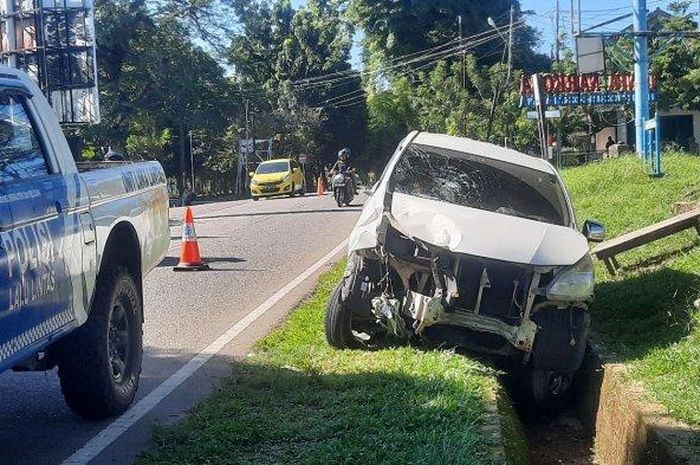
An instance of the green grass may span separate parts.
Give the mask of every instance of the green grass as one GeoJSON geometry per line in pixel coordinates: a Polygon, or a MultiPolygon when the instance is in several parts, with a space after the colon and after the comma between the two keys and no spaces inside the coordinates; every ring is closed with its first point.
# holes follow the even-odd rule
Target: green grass
{"type": "MultiPolygon", "coordinates": [[[[645,246],[618,256],[624,270],[616,277],[611,277],[599,262],[597,266],[596,300],[591,309],[596,336],[613,358],[630,365],[630,379],[642,383],[651,399],[663,405],[675,417],[694,425],[700,425],[700,315],[692,304],[700,295],[700,241],[694,229],[645,246]]],[[[563,176],[572,196],[580,222],[586,219],[597,219],[605,225],[611,238],[673,216],[672,205],[678,201],[697,199],[700,188],[700,157],[677,154],[669,154],[663,157],[665,176],[659,180],[646,176],[642,163],[633,156],[565,170],[563,176]]]]}
{"type": "Polygon", "coordinates": [[[285,325],[258,342],[255,354],[234,365],[234,374],[212,398],[199,405],[187,420],[175,427],[156,431],[154,448],[140,459],[140,465],[173,464],[412,464],[488,464],[494,461],[491,449],[495,440],[485,426],[499,417],[487,407],[494,402],[496,383],[492,373],[479,364],[448,352],[405,347],[374,351],[338,351],[329,347],[323,335],[323,317],[330,290],[341,277],[340,265],[321,279],[317,292],[294,312],[285,325]]]}

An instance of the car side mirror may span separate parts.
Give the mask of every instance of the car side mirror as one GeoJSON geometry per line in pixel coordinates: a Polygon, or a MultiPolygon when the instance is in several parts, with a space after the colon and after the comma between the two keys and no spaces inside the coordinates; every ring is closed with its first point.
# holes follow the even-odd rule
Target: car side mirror
{"type": "Polygon", "coordinates": [[[255,173],[255,172],[252,171],[248,173],[250,178],[254,177],[255,173]]]}
{"type": "Polygon", "coordinates": [[[586,238],[589,242],[604,242],[606,234],[605,227],[601,224],[595,221],[591,220],[586,220],[583,226],[583,233],[586,238]]]}
{"type": "Polygon", "coordinates": [[[292,173],[296,173],[298,170],[297,168],[292,168],[292,173]]]}

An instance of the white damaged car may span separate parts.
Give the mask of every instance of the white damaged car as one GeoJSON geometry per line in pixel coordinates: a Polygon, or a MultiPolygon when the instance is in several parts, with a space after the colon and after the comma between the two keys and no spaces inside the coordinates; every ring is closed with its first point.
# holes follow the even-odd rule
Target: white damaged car
{"type": "Polygon", "coordinates": [[[418,338],[447,347],[455,347],[518,362],[528,372],[532,397],[541,406],[553,405],[563,398],[583,360],[587,342],[589,319],[587,304],[593,298],[594,270],[587,241],[603,241],[604,228],[596,222],[586,221],[583,233],[577,231],[574,211],[564,186],[554,167],[548,162],[497,146],[464,138],[413,132],[398,146],[350,236],[348,265],[343,278],[328,305],[325,328],[328,342],[339,349],[369,347],[387,338],[409,340],[418,338]]]}

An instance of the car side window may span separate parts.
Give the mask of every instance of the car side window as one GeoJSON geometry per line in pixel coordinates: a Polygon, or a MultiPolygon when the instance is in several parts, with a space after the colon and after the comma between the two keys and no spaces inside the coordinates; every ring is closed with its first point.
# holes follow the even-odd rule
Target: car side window
{"type": "Polygon", "coordinates": [[[298,169],[299,167],[296,161],[292,159],[291,164],[292,169],[298,169]]]}
{"type": "Polygon", "coordinates": [[[25,107],[23,98],[9,95],[0,95],[0,183],[6,183],[18,180],[38,177],[49,174],[49,168],[37,135],[36,129],[25,107]]]}

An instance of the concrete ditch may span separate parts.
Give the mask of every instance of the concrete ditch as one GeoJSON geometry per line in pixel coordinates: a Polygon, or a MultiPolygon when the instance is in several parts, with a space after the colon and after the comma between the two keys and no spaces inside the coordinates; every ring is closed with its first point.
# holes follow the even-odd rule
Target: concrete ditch
{"type": "Polygon", "coordinates": [[[515,407],[527,444],[529,464],[536,465],[700,465],[700,428],[693,428],[674,420],[661,407],[646,400],[640,387],[629,382],[626,376],[627,366],[601,360],[599,349],[589,351],[583,366],[571,404],[560,412],[553,414],[537,411],[515,400],[515,407]]]}
{"type": "Polygon", "coordinates": [[[601,351],[591,351],[583,369],[580,386],[575,401],[578,416],[594,439],[594,449],[597,463],[604,465],[700,465],[700,429],[694,428],[674,420],[661,406],[655,405],[646,400],[642,389],[626,379],[627,366],[614,363],[608,363],[597,354],[601,351]]]}

